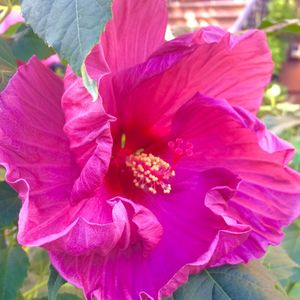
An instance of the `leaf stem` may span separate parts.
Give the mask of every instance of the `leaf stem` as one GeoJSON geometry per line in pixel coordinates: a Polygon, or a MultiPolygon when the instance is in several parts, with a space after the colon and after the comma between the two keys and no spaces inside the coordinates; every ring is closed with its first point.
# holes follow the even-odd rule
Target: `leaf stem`
{"type": "Polygon", "coordinates": [[[265,28],[261,29],[263,31],[267,33],[274,32],[278,31],[285,28],[286,27],[290,25],[300,25],[300,23],[299,19],[289,19],[265,28]]]}
{"type": "Polygon", "coordinates": [[[33,296],[35,292],[36,292],[45,286],[46,286],[46,285],[48,281],[48,280],[49,279],[45,280],[36,285],[32,288],[29,290],[28,290],[21,295],[26,299],[29,298],[30,300],[32,295],[33,296]]]}

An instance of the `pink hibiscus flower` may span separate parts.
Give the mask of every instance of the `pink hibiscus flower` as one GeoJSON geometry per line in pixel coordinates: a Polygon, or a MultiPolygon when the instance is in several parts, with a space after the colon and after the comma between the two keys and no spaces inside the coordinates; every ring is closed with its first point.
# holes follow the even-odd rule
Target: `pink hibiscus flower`
{"type": "Polygon", "coordinates": [[[99,82],[99,99],[94,102],[79,79],[69,69],[64,82],[34,58],[26,65],[21,66],[0,98],[1,120],[0,164],[7,169],[6,181],[18,191],[23,203],[19,221],[19,243],[29,246],[41,246],[49,251],[51,262],[65,279],[84,290],[86,299],[160,299],[171,294],[193,274],[211,266],[243,263],[263,255],[268,245],[278,245],[283,235],[281,229],[299,215],[300,175],[286,166],[294,152],[289,145],[270,133],[252,113],[257,111],[264,88],[269,80],[273,66],[263,33],[255,30],[240,36],[233,36],[218,28],[209,27],[166,43],[163,39],[167,20],[164,0],[114,0],[113,19],[108,24],[99,44],[87,59],[88,73],[99,82]]]}

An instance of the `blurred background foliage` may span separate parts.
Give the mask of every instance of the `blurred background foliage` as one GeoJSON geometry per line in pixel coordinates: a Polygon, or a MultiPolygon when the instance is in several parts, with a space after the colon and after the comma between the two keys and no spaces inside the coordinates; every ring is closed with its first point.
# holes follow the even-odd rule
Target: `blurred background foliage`
{"type": "MultiPolygon", "coordinates": [[[[255,25],[266,32],[275,65],[272,80],[265,93],[259,116],[265,123],[269,129],[291,143],[296,151],[291,167],[300,172],[300,12],[300,4],[295,0],[269,0],[261,22],[260,18],[254,18],[260,22],[255,25]]],[[[37,248],[31,249],[19,246],[17,242],[17,222],[20,205],[17,195],[4,181],[4,173],[3,168],[0,172],[0,300],[38,300],[47,299],[74,300],[83,299],[82,292],[64,281],[50,265],[47,254],[44,250],[37,248]]],[[[286,234],[280,247],[270,247],[266,255],[261,262],[278,282],[277,287],[288,300],[300,300],[300,219],[284,230],[286,234]]],[[[16,70],[17,66],[27,61],[32,55],[36,55],[41,59],[45,59],[54,54],[53,49],[49,47],[22,21],[9,27],[9,29],[0,35],[0,90],[4,88],[10,78],[16,70]]],[[[0,0],[0,26],[12,11],[21,11],[17,0],[0,0]]],[[[46,64],[61,77],[64,73],[65,65],[58,61],[46,64]]],[[[193,22],[193,29],[200,24],[193,22]]],[[[244,26],[244,30],[252,26],[244,26]]]]}
{"type": "MultiPolygon", "coordinates": [[[[268,3],[268,13],[265,20],[263,21],[261,25],[269,21],[273,23],[278,23],[283,22],[286,20],[297,19],[300,17],[300,13],[297,4],[296,0],[273,0],[268,3]]],[[[288,34],[274,32],[268,35],[268,42],[269,46],[272,50],[273,59],[275,64],[274,75],[278,75],[285,60],[286,60],[291,41],[291,36],[288,34]]]]}
{"type": "Polygon", "coordinates": [[[262,22],[259,27],[267,32],[268,43],[272,53],[274,64],[274,71],[272,80],[265,92],[264,98],[259,113],[260,118],[262,119],[269,129],[284,139],[288,141],[294,146],[296,151],[294,159],[291,163],[291,167],[300,171],[300,109],[300,78],[289,78],[298,76],[290,71],[298,67],[300,76],[300,38],[300,7],[296,0],[273,0],[268,3],[268,12],[265,18],[262,22]],[[289,81],[295,81],[299,82],[299,92],[294,90],[289,81]],[[267,31],[272,26],[274,30],[267,31]]]}

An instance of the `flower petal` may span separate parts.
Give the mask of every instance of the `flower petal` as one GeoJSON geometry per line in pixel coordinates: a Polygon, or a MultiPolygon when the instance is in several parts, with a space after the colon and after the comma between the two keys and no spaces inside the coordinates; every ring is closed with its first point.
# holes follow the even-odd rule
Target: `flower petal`
{"type": "Polygon", "coordinates": [[[139,251],[146,253],[159,242],[162,233],[162,229],[156,218],[145,208],[139,205],[134,204],[129,200],[122,198],[115,198],[104,202],[101,196],[92,198],[75,208],[70,208],[70,212],[65,217],[71,223],[63,231],[52,240],[40,245],[51,251],[76,256],[84,255],[84,256],[96,254],[102,256],[106,256],[119,250],[126,249],[133,243],[136,243],[138,239],[144,240],[139,251]]]}
{"type": "Polygon", "coordinates": [[[133,118],[137,127],[144,131],[150,131],[150,134],[164,133],[170,126],[172,117],[179,107],[186,102],[198,92],[216,98],[224,98],[232,104],[241,106],[252,112],[256,112],[262,99],[263,92],[271,77],[273,66],[271,54],[268,49],[264,32],[255,30],[238,37],[225,32],[215,27],[209,27],[192,34],[182,36],[165,44],[144,63],[131,69],[120,73],[114,79],[115,94],[117,99],[121,118],[125,130],[130,131],[133,118]]]}
{"type": "Polygon", "coordinates": [[[66,90],[63,96],[62,105],[65,115],[66,121],[64,130],[69,139],[71,151],[75,154],[76,161],[82,172],[74,185],[72,193],[72,202],[73,204],[82,199],[92,197],[100,186],[101,182],[107,171],[110,162],[112,146],[112,139],[110,129],[110,122],[115,119],[105,113],[102,103],[99,99],[94,102],[90,94],[83,85],[82,80],[69,70],[65,79],[65,84],[66,90]]]}
{"type": "MultiPolygon", "coordinates": [[[[151,277],[156,286],[160,286],[159,295],[164,297],[169,296],[181,285],[187,282],[189,275],[199,272],[233,251],[247,239],[250,232],[250,226],[240,224],[217,209],[220,204],[225,205],[233,197],[240,180],[232,173],[225,169],[211,169],[203,172],[187,171],[184,167],[176,170],[176,175],[172,185],[173,189],[169,196],[156,197],[146,206],[154,212],[164,229],[164,235],[162,240],[151,254],[148,268],[151,270],[151,277]],[[165,269],[157,267],[163,264],[165,269]],[[184,244],[184,249],[179,246],[184,244]]],[[[150,294],[155,300],[157,294],[150,294]]]]}
{"type": "Polygon", "coordinates": [[[142,1],[136,0],[115,0],[113,3],[113,15],[112,20],[107,23],[105,30],[102,35],[100,45],[95,47],[87,60],[88,70],[91,76],[95,79],[100,78],[92,67],[91,61],[98,62],[99,69],[103,69],[107,64],[112,72],[116,72],[133,66],[146,60],[150,55],[154,51],[164,42],[164,38],[167,22],[167,8],[165,0],[146,0],[142,1]]]}
{"type": "Polygon", "coordinates": [[[112,208],[113,215],[111,225],[119,226],[119,230],[112,230],[111,234],[102,230],[103,225],[89,224],[86,223],[82,228],[78,223],[78,231],[74,227],[71,232],[72,238],[68,234],[62,237],[65,242],[56,241],[52,245],[46,246],[50,251],[51,260],[56,269],[70,282],[79,287],[83,288],[87,299],[92,299],[94,293],[99,289],[103,298],[122,299],[127,287],[124,285],[124,291],[118,289],[122,284],[122,280],[132,280],[126,277],[127,270],[124,268],[129,263],[128,267],[133,268],[135,264],[131,262],[136,256],[140,259],[148,254],[160,241],[162,234],[162,228],[155,216],[146,208],[127,199],[118,197],[108,201],[112,208]],[[65,251],[66,241],[69,241],[70,248],[65,251]],[[84,250],[89,250],[82,253],[78,253],[78,248],[84,250]],[[120,275],[112,278],[116,270],[120,275]],[[118,239],[115,239],[116,233],[118,234],[118,239]],[[80,235],[76,236],[80,229],[80,235]]]}
{"type": "Polygon", "coordinates": [[[223,261],[232,263],[245,262],[252,258],[259,257],[264,254],[267,245],[277,245],[283,236],[282,227],[292,222],[300,213],[300,174],[287,167],[293,151],[290,145],[268,132],[264,125],[250,113],[241,108],[233,108],[227,102],[197,95],[177,112],[173,125],[173,138],[179,138],[194,145],[194,154],[179,161],[178,166],[182,165],[187,169],[208,169],[214,167],[221,167],[229,169],[242,179],[235,196],[227,204],[226,212],[239,223],[251,226],[252,231],[248,240],[236,253],[232,253],[230,260],[223,259],[223,261]]]}
{"type": "Polygon", "coordinates": [[[141,207],[140,213],[132,215],[132,222],[139,228],[136,241],[142,240],[144,247],[140,248],[139,243],[133,243],[126,248],[119,249],[104,257],[95,251],[89,255],[75,257],[55,250],[51,251],[51,258],[52,262],[65,278],[77,286],[84,288],[87,300],[95,296],[99,299],[140,299],[141,295],[158,299],[162,296],[168,296],[181,284],[185,283],[189,274],[199,271],[228,253],[238,246],[248,237],[249,227],[225,220],[225,218],[205,206],[206,197],[210,197],[210,201],[227,202],[233,194],[235,188],[239,181],[232,173],[221,169],[215,169],[202,173],[187,172],[182,171],[180,176],[176,177],[175,190],[170,195],[152,196],[144,201],[148,209],[136,204],[128,203],[132,207],[141,207]],[[160,225],[163,229],[163,236],[161,231],[160,225]]]}
{"type": "Polygon", "coordinates": [[[42,62],[45,66],[50,67],[56,64],[59,64],[60,63],[60,59],[58,55],[57,54],[53,54],[48,57],[42,60],[42,62]]]}
{"type": "Polygon", "coordinates": [[[29,63],[20,67],[17,73],[10,81],[7,87],[0,95],[0,109],[1,113],[0,124],[0,164],[7,169],[6,180],[18,193],[23,202],[19,220],[19,232],[18,239],[21,244],[26,244],[43,237],[58,232],[64,228],[64,221],[62,217],[68,206],[68,200],[74,179],[79,174],[69,150],[69,142],[63,131],[64,117],[61,107],[61,97],[63,93],[63,81],[39,62],[36,58],[32,58],[29,63]]]}

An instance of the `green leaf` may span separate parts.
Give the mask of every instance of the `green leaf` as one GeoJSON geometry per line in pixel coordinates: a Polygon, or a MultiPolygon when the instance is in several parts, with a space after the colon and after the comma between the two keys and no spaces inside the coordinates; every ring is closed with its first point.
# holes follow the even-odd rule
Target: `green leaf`
{"type": "Polygon", "coordinates": [[[9,38],[13,36],[15,34],[16,34],[20,27],[24,25],[25,24],[21,22],[17,22],[19,23],[16,23],[10,26],[2,35],[4,38],[9,38]]]}
{"type": "Polygon", "coordinates": [[[36,55],[39,59],[43,59],[50,56],[52,54],[54,54],[54,50],[49,47],[45,43],[45,42],[36,35],[31,28],[23,24],[22,24],[14,35],[11,44],[12,50],[15,57],[23,61],[26,61],[34,55],[36,55]]]}
{"type": "Polygon", "coordinates": [[[296,262],[291,259],[283,247],[278,246],[276,247],[270,247],[262,261],[263,263],[269,270],[277,280],[279,280],[282,285],[287,286],[291,279],[296,280],[300,279],[300,274],[298,274],[300,270],[300,266],[296,262]]]}
{"type": "Polygon", "coordinates": [[[229,265],[205,270],[197,275],[191,276],[188,283],[181,287],[176,291],[171,299],[176,300],[240,300],[244,299],[259,300],[282,300],[287,299],[283,293],[277,289],[277,283],[264,267],[260,264],[256,262],[245,265],[237,265],[239,266],[229,265]]]}
{"type": "Polygon", "coordinates": [[[259,29],[263,30],[269,34],[278,33],[289,33],[297,35],[300,35],[300,20],[296,19],[288,19],[277,21],[272,20],[268,19],[264,19],[266,20],[263,20],[259,27],[259,29]]]}
{"type": "Polygon", "coordinates": [[[85,87],[92,97],[94,103],[98,98],[99,93],[98,91],[97,82],[90,78],[88,74],[86,69],[85,64],[82,64],[81,70],[82,78],[83,82],[85,87]]]}
{"type": "Polygon", "coordinates": [[[282,246],[286,251],[291,258],[300,265],[300,220],[298,220],[292,224],[287,228],[285,230],[286,235],[282,243],[282,246]]]}
{"type": "Polygon", "coordinates": [[[51,264],[50,269],[50,274],[48,282],[48,299],[51,300],[56,300],[58,292],[61,286],[65,284],[66,282],[59,274],[51,264]]]}
{"type": "Polygon", "coordinates": [[[0,249],[6,249],[7,245],[6,243],[6,239],[4,234],[4,230],[0,230],[0,249]]]}
{"type": "Polygon", "coordinates": [[[29,264],[29,262],[26,254],[21,247],[17,246],[11,248],[1,249],[0,252],[0,299],[11,300],[15,300],[17,296],[18,292],[22,285],[27,275],[27,271],[29,264]]]}
{"type": "Polygon", "coordinates": [[[72,68],[78,73],[85,58],[92,48],[99,41],[99,36],[103,29],[106,23],[111,17],[111,10],[112,0],[23,0],[21,5],[22,11],[27,23],[30,24],[34,31],[41,37],[59,53],[61,57],[66,58],[69,62],[72,68]]]}
{"type": "Polygon", "coordinates": [[[259,29],[263,29],[267,28],[276,24],[276,21],[272,21],[269,19],[265,19],[263,20],[262,21],[260,25],[259,24],[259,29]]]}
{"type": "Polygon", "coordinates": [[[21,202],[18,198],[18,194],[6,183],[4,182],[0,182],[0,228],[4,226],[7,226],[12,224],[17,221],[19,212],[21,207],[21,202]]]}
{"type": "Polygon", "coordinates": [[[0,39],[0,90],[4,89],[9,79],[10,79],[11,75],[15,73],[17,67],[15,58],[9,46],[5,40],[1,38],[0,39]]]}
{"type": "Polygon", "coordinates": [[[294,284],[290,290],[288,294],[289,296],[289,300],[299,300],[300,298],[300,282],[298,282],[294,284]]]}

